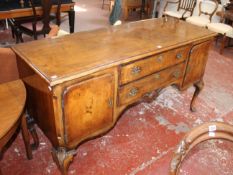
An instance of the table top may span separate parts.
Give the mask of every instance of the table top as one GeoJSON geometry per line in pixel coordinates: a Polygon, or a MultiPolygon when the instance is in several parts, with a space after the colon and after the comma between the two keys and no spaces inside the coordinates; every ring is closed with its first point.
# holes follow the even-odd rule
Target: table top
{"type": "Polygon", "coordinates": [[[14,126],[19,119],[24,108],[25,103],[26,99],[26,91],[23,82],[20,80],[15,80],[17,81],[13,81],[6,83],[4,83],[0,84],[0,102],[1,100],[0,107],[0,138],[1,138],[6,134],[7,134],[10,129],[14,126]]]}
{"type": "Polygon", "coordinates": [[[76,78],[117,65],[142,58],[154,54],[191,43],[203,39],[207,39],[216,35],[216,33],[200,27],[176,19],[170,18],[166,21],[164,17],[157,19],[152,19],[129,23],[119,26],[115,26],[99,30],[76,33],[53,39],[47,39],[20,44],[13,46],[13,50],[35,71],[52,86],[61,82],[76,78]]]}
{"type": "MultiPolygon", "coordinates": [[[[19,2],[19,0],[18,1],[12,0],[0,0],[0,11],[5,11],[14,10],[18,9],[31,8],[29,5],[29,0],[24,0],[24,7],[22,8],[19,2]]],[[[73,3],[72,0],[61,0],[62,5],[63,4],[66,4],[73,3]]],[[[34,0],[35,6],[39,6],[37,7],[41,6],[41,0],[36,0],[35,2],[34,0]]],[[[52,0],[54,5],[55,3],[56,5],[56,0],[52,0]]]]}
{"type": "MultiPolygon", "coordinates": [[[[8,0],[9,2],[6,3],[1,1],[7,1],[5,0],[0,1],[0,21],[1,19],[12,18],[16,18],[21,17],[32,16],[33,14],[32,8],[28,5],[28,0],[26,0],[24,8],[21,7],[19,2],[18,1],[8,0]]],[[[73,8],[75,3],[70,0],[62,0],[61,8],[60,11],[63,12],[69,11],[72,7],[73,8]]],[[[43,11],[41,7],[40,3],[36,3],[36,10],[38,15],[44,14],[43,13],[43,11]]],[[[56,12],[56,5],[55,5],[53,6],[52,7],[51,12],[56,12]]]]}

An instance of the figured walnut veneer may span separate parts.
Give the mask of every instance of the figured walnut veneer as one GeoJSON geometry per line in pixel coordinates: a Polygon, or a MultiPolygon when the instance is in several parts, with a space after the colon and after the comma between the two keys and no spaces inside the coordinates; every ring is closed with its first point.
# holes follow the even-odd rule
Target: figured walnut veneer
{"type": "Polygon", "coordinates": [[[35,118],[36,122],[53,144],[53,157],[63,174],[66,174],[69,163],[71,162],[77,146],[84,141],[98,135],[102,134],[112,128],[125,108],[143,99],[151,99],[158,95],[159,89],[174,84],[181,90],[186,88],[191,85],[195,85],[196,89],[191,105],[192,110],[196,98],[203,86],[203,76],[208,54],[208,50],[215,33],[173,18],[162,18],[160,19],[153,19],[130,23],[120,26],[106,28],[88,32],[81,32],[55,39],[49,39],[17,45],[13,47],[18,57],[18,63],[20,74],[27,87],[28,93],[28,111],[35,118]]]}

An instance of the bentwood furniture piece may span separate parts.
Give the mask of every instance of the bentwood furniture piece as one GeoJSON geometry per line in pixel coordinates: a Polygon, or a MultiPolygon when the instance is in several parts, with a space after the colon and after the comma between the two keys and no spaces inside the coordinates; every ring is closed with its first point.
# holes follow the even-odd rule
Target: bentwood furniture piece
{"type": "Polygon", "coordinates": [[[208,122],[194,128],[185,135],[177,147],[177,149],[174,154],[173,158],[170,165],[170,175],[178,175],[179,173],[179,169],[185,157],[189,152],[190,150],[200,143],[212,139],[221,139],[228,140],[232,142],[233,142],[233,126],[229,124],[221,122],[208,122]]]}
{"type": "MultiPolygon", "coordinates": [[[[16,81],[12,81],[4,83],[0,83],[0,102],[1,100],[0,107],[0,157],[3,152],[6,145],[11,139],[14,134],[15,134],[17,129],[20,127],[22,132],[24,142],[26,150],[27,157],[28,159],[32,159],[32,153],[29,136],[29,132],[27,127],[26,118],[24,110],[24,108],[26,100],[26,90],[22,81],[20,80],[14,80],[16,81]]],[[[1,168],[0,170],[0,175],[1,173],[1,168]]]]}
{"type": "Polygon", "coordinates": [[[192,16],[193,12],[197,2],[197,0],[180,0],[176,1],[172,0],[174,1],[167,1],[164,8],[163,13],[164,16],[170,16],[181,19],[184,19],[188,17],[192,16]],[[167,10],[167,9],[169,5],[174,5],[172,4],[176,5],[177,9],[174,11],[167,10]]]}
{"type": "Polygon", "coordinates": [[[159,18],[129,23],[89,32],[84,32],[68,35],[52,40],[48,39],[35,41],[14,46],[13,49],[17,55],[17,61],[21,78],[23,79],[28,91],[28,100],[27,107],[30,115],[34,117],[38,125],[49,139],[53,145],[52,154],[54,159],[62,173],[66,174],[70,163],[76,153],[76,148],[86,140],[104,133],[113,127],[119,117],[127,107],[145,100],[147,101],[152,100],[158,95],[159,89],[172,85],[176,85],[180,90],[184,90],[193,84],[196,88],[194,95],[191,101],[190,109],[194,111],[194,104],[197,97],[203,87],[203,77],[208,55],[208,51],[213,39],[217,34],[208,30],[179,20],[175,18],[159,18]]]}
{"type": "MultiPolygon", "coordinates": [[[[25,4],[23,8],[21,7],[20,3],[17,2],[19,1],[14,1],[0,2],[0,20],[3,19],[9,19],[22,17],[26,17],[33,16],[33,11],[31,7],[32,6],[29,6],[28,0],[23,0],[25,1],[24,4],[25,4]]],[[[61,0],[61,3],[60,12],[68,12],[69,16],[70,33],[72,33],[74,32],[74,28],[75,14],[74,7],[75,3],[70,0],[61,0]]],[[[37,16],[38,15],[42,15],[43,14],[43,10],[41,6],[38,6],[35,8],[37,16]]],[[[56,5],[52,5],[51,9],[51,13],[56,13],[57,7],[56,5]]]]}

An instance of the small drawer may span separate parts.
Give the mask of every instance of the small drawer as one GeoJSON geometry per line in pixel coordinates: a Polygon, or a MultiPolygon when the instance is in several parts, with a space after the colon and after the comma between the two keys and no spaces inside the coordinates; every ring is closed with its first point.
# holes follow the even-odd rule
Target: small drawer
{"type": "Polygon", "coordinates": [[[183,63],[176,66],[169,68],[166,69],[151,75],[147,77],[120,87],[119,94],[119,103],[120,105],[124,105],[132,103],[143,97],[145,95],[159,88],[161,88],[168,85],[176,83],[176,84],[181,83],[183,78],[185,65],[184,63],[183,63]]]}
{"type": "Polygon", "coordinates": [[[188,56],[189,51],[191,47],[189,44],[188,46],[179,48],[166,52],[152,56],[146,58],[126,65],[123,65],[120,70],[120,84],[122,85],[145,76],[161,70],[173,65],[183,62],[188,56]]]}

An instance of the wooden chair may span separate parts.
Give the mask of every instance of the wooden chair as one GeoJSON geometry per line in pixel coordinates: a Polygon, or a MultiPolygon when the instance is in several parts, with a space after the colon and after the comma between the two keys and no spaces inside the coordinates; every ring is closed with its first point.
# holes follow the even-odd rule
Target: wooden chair
{"type": "Polygon", "coordinates": [[[207,24],[207,28],[210,30],[215,32],[218,33],[223,36],[222,42],[220,48],[220,54],[222,54],[227,42],[228,42],[231,37],[232,40],[233,36],[233,27],[231,22],[231,24],[227,24],[223,23],[225,20],[226,19],[233,21],[233,12],[229,11],[224,11],[226,12],[221,11],[223,12],[217,12],[221,18],[220,22],[216,23],[211,23],[207,24]]]}
{"type": "MultiPolygon", "coordinates": [[[[124,20],[127,20],[130,12],[134,11],[132,10],[140,9],[141,11],[142,4],[142,0],[122,0],[122,4],[123,16],[124,20]]],[[[146,8],[142,10],[146,10],[147,15],[149,12],[149,1],[146,1],[145,7],[146,8]]]]}
{"type": "MultiPolygon", "coordinates": [[[[55,18],[51,18],[51,8],[53,4],[53,0],[41,0],[41,4],[34,3],[37,2],[33,0],[29,0],[33,12],[33,16],[29,17],[18,18],[14,19],[10,19],[9,21],[12,27],[12,32],[14,33],[12,34],[16,36],[16,42],[20,42],[19,41],[23,42],[22,34],[25,34],[31,36],[36,40],[38,39],[38,35],[44,35],[48,34],[51,29],[50,25],[50,21],[55,18]],[[39,16],[36,12],[36,6],[41,5],[43,10],[43,14],[39,16]]],[[[56,14],[55,12],[56,23],[59,27],[60,24],[60,14],[61,0],[56,0],[56,14]]]]}
{"type": "Polygon", "coordinates": [[[218,7],[218,1],[216,0],[201,0],[199,3],[199,12],[198,16],[192,16],[187,18],[186,21],[189,23],[202,27],[206,27],[208,23],[210,23],[212,19],[212,18],[216,11],[218,7]]]}
{"type": "Polygon", "coordinates": [[[228,140],[233,142],[233,127],[232,125],[220,122],[208,122],[194,128],[185,135],[179,144],[175,152],[172,160],[170,166],[170,175],[178,175],[180,166],[185,157],[192,148],[193,148],[200,143],[211,139],[223,139],[228,140]]]}
{"type": "Polygon", "coordinates": [[[167,1],[167,3],[165,5],[163,12],[163,16],[170,16],[181,19],[184,19],[188,17],[192,16],[194,8],[195,8],[197,0],[180,0],[176,1],[167,1]],[[176,5],[176,9],[174,11],[170,10],[167,9],[169,5],[172,5],[170,4],[176,5]]]}

